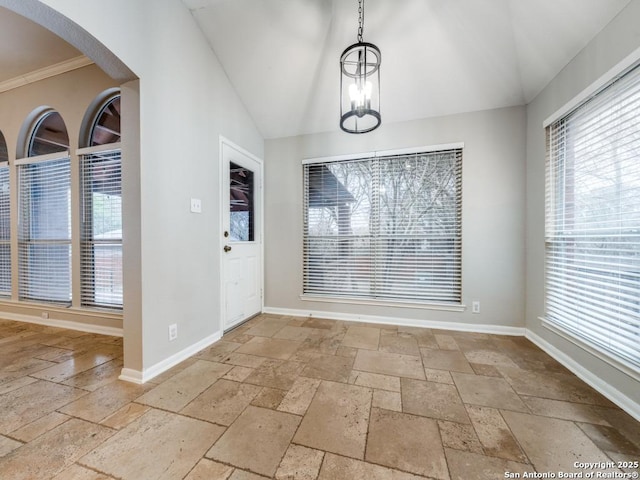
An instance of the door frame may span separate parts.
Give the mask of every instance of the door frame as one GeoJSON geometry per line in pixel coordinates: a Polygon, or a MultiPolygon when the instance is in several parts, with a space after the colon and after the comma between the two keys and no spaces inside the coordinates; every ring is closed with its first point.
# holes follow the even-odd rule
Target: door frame
{"type": "Polygon", "coordinates": [[[230,194],[227,188],[228,180],[224,178],[224,163],[227,161],[224,156],[224,147],[232,149],[256,162],[260,168],[258,191],[254,198],[259,202],[260,207],[257,211],[257,217],[260,257],[260,272],[258,276],[261,294],[260,305],[260,314],[264,309],[264,195],[264,161],[255,155],[220,134],[219,139],[219,155],[218,188],[220,193],[219,202],[218,241],[219,262],[220,267],[219,272],[220,318],[221,322],[220,329],[222,334],[240,325],[251,317],[244,319],[226,330],[226,286],[225,281],[226,277],[223,245],[225,241],[223,234],[224,228],[224,218],[228,213],[225,207],[229,202],[224,198],[230,194]]]}

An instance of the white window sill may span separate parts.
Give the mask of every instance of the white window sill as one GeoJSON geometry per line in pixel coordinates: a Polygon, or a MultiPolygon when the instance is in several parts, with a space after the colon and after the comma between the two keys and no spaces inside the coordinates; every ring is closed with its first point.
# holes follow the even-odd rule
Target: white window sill
{"type": "Polygon", "coordinates": [[[394,307],[444,311],[461,312],[465,311],[467,307],[463,304],[431,303],[424,303],[408,301],[402,301],[380,300],[352,297],[337,297],[321,295],[301,294],[300,299],[304,301],[363,305],[387,307],[394,307]]]}

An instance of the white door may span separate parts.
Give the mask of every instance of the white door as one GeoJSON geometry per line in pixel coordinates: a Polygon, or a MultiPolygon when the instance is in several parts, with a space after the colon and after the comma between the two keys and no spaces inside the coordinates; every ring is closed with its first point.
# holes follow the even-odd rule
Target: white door
{"type": "Polygon", "coordinates": [[[221,145],[222,172],[221,176],[222,192],[222,273],[223,325],[225,331],[237,325],[241,322],[261,312],[262,308],[262,227],[262,162],[228,141],[223,139],[221,145]]]}

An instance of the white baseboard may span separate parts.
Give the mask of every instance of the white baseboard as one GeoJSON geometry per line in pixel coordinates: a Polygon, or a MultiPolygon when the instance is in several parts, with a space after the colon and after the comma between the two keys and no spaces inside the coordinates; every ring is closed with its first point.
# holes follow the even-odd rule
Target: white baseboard
{"type": "Polygon", "coordinates": [[[472,324],[457,322],[439,322],[427,320],[417,320],[402,318],[386,317],[369,315],[351,314],[336,312],[305,310],[265,307],[262,312],[270,314],[306,317],[324,318],[332,320],[337,320],[391,325],[406,326],[459,331],[494,334],[516,336],[524,336],[525,332],[525,328],[505,326],[480,324],[472,324]]]}
{"type": "Polygon", "coordinates": [[[159,362],[152,366],[141,371],[127,368],[122,369],[119,378],[121,380],[139,384],[142,384],[157,376],[209,346],[222,338],[222,332],[217,332],[186,348],[159,362]]]}
{"type": "Polygon", "coordinates": [[[0,318],[9,320],[67,329],[111,336],[123,337],[123,329],[118,327],[111,327],[81,322],[76,322],[68,320],[63,320],[50,318],[46,319],[40,317],[22,314],[7,312],[0,312],[0,318]]]}
{"type": "Polygon", "coordinates": [[[631,415],[640,422],[640,405],[602,379],[595,375],[563,352],[527,328],[525,336],[528,339],[564,366],[586,383],[631,415]]]}

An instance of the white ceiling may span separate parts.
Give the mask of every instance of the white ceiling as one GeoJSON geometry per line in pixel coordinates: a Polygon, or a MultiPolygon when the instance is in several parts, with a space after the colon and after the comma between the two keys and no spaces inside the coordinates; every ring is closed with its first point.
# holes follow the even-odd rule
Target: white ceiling
{"type": "Polygon", "coordinates": [[[29,20],[0,6],[0,83],[18,78],[32,72],[81,56],[81,52],[54,34],[29,20]]]}
{"type": "MultiPolygon", "coordinates": [[[[383,123],[524,104],[532,100],[544,87],[630,0],[366,0],[364,40],[376,44],[382,51],[381,86],[383,123]]],[[[338,130],[339,104],[339,54],[357,39],[357,0],[182,0],[192,13],[264,137],[269,138],[338,130]]],[[[24,18],[0,7],[0,83],[81,55],[79,51],[55,35],[24,18]]]]}
{"type": "MultiPolygon", "coordinates": [[[[382,52],[381,96],[383,123],[524,104],[532,100],[557,73],[627,4],[630,0],[366,0],[364,40],[376,44],[382,52]]],[[[181,0],[192,12],[262,134],[267,138],[338,130],[339,104],[339,56],[346,47],[356,42],[357,0],[181,0]]]]}

